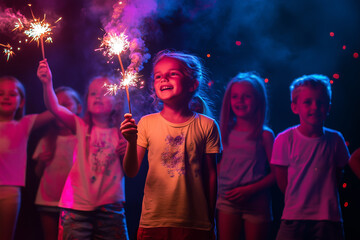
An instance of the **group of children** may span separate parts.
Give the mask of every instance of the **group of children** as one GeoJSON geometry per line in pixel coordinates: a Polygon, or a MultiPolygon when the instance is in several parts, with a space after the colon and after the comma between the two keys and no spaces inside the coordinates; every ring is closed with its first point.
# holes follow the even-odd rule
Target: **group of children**
{"type": "MultiPolygon", "coordinates": [[[[124,115],[120,96],[106,94],[105,83],[110,84],[114,81],[107,77],[97,77],[91,81],[86,92],[84,118],[79,117],[82,105],[78,94],[70,88],[62,87],[54,91],[51,72],[46,59],[40,62],[37,74],[43,85],[44,100],[49,112],[24,117],[25,92],[20,82],[12,77],[0,77],[0,239],[12,239],[20,204],[20,188],[25,184],[26,150],[28,137],[31,131],[51,121],[54,115],[56,120],[39,144],[33,156],[37,161],[36,173],[42,177],[36,200],[47,239],[86,239],[128,239],[124,207],[125,198],[124,175],[131,177],[136,176],[146,153],[149,167],[146,178],[142,208],[137,239],[217,239],[239,239],[243,236],[247,239],[269,239],[272,217],[270,188],[276,183],[285,196],[285,203],[277,239],[344,239],[338,192],[337,187],[341,177],[342,168],[348,163],[349,153],[341,133],[324,127],[324,122],[329,112],[331,103],[331,90],[329,79],[322,75],[309,75],[296,79],[290,87],[292,111],[299,116],[300,124],[283,131],[275,138],[272,130],[267,125],[268,101],[263,79],[254,72],[240,73],[230,81],[226,89],[221,110],[220,125],[212,118],[202,90],[205,75],[200,59],[190,54],[166,50],[158,53],[153,60],[152,86],[154,94],[154,102],[158,104],[160,111],[142,117],[137,124],[130,113],[124,115]]],[[[360,177],[360,161],[358,151],[349,164],[360,177]]]]}

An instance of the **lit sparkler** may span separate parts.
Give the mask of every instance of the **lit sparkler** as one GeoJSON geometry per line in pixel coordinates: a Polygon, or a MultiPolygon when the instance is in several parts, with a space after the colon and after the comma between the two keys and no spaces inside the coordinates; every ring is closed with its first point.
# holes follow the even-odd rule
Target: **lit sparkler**
{"type": "Polygon", "coordinates": [[[114,32],[104,33],[100,47],[101,48],[94,50],[96,51],[103,50],[103,55],[112,58],[115,56],[117,56],[120,64],[123,78],[123,80],[120,85],[112,84],[108,84],[105,86],[108,90],[107,93],[116,94],[119,89],[125,88],[127,96],[129,111],[131,114],[131,108],[129,92],[128,87],[131,85],[136,84],[137,76],[136,78],[136,73],[130,72],[125,72],[121,58],[120,54],[128,49],[130,44],[124,32],[118,35],[118,34],[114,32]]]}
{"type": "Polygon", "coordinates": [[[103,87],[107,87],[107,91],[105,95],[116,95],[117,93],[120,89],[124,89],[126,90],[129,109],[129,113],[131,113],[131,108],[129,94],[128,87],[131,86],[137,86],[138,78],[138,76],[136,72],[125,72],[125,74],[122,74],[122,78],[123,78],[120,84],[112,84],[104,83],[103,87]]]}
{"type": "Polygon", "coordinates": [[[9,44],[3,45],[5,44],[0,44],[0,46],[4,48],[3,51],[4,55],[7,57],[7,62],[11,56],[12,57],[15,54],[11,45],[9,44]]]}
{"type": "MultiPolygon", "coordinates": [[[[44,40],[45,38],[45,42],[49,43],[53,42],[51,37],[52,33],[51,31],[55,27],[45,21],[46,17],[45,13],[44,16],[43,20],[36,18],[35,17],[33,13],[31,8],[31,4],[28,4],[29,7],[33,18],[29,23],[24,23],[19,19],[18,18],[18,22],[15,23],[15,28],[12,30],[18,30],[22,31],[24,29],[24,34],[31,38],[31,41],[36,41],[39,46],[39,41],[41,46],[42,54],[43,59],[45,59],[44,44],[44,40]]],[[[61,17],[54,23],[56,23],[62,19],[61,17]]]]}

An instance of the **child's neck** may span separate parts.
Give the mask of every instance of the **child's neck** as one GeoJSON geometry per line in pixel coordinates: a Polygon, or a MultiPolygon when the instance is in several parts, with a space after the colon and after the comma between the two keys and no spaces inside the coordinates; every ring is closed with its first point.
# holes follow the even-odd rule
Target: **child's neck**
{"type": "Polygon", "coordinates": [[[322,125],[318,126],[311,126],[299,124],[298,129],[300,132],[302,134],[307,137],[314,138],[322,136],[324,134],[323,131],[323,127],[322,125]]]}
{"type": "Polygon", "coordinates": [[[0,114],[0,122],[8,122],[14,120],[15,114],[15,113],[13,114],[0,114]]]}
{"type": "Polygon", "coordinates": [[[92,115],[92,120],[93,126],[96,126],[100,128],[107,128],[111,127],[109,125],[109,118],[108,116],[98,115],[92,115]]]}
{"type": "Polygon", "coordinates": [[[178,108],[166,106],[164,103],[164,106],[161,112],[160,111],[161,116],[165,118],[168,121],[174,123],[181,123],[185,122],[190,119],[193,115],[193,112],[187,107],[182,107],[178,108]]]}
{"type": "Polygon", "coordinates": [[[247,119],[237,118],[236,123],[234,127],[234,130],[246,132],[244,131],[253,131],[254,127],[253,121],[251,121],[247,119]]]}

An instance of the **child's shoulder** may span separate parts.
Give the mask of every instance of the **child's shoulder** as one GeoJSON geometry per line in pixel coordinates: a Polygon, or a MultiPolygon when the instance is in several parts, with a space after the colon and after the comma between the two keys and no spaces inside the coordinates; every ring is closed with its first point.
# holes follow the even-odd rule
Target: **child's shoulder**
{"type": "Polygon", "coordinates": [[[276,138],[287,136],[293,134],[293,131],[300,125],[297,125],[289,127],[282,131],[277,134],[276,138]]]}
{"type": "Polygon", "coordinates": [[[344,138],[341,132],[336,130],[325,127],[323,128],[324,130],[324,135],[329,138],[339,138],[344,139],[344,138]]]}

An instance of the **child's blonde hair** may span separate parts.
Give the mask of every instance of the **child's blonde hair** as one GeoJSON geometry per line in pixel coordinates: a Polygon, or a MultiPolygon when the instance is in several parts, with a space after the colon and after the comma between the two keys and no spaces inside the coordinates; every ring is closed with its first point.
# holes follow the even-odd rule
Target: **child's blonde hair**
{"type": "Polygon", "coordinates": [[[331,87],[330,80],[327,76],[319,74],[312,74],[310,75],[303,75],[303,76],[296,79],[291,83],[290,88],[291,102],[292,102],[296,103],[297,99],[298,96],[301,90],[301,87],[305,87],[303,86],[310,87],[316,89],[316,88],[320,88],[323,90],[327,97],[329,105],[331,102],[332,92],[331,87]]]}
{"type": "Polygon", "coordinates": [[[264,84],[264,80],[255,72],[243,72],[245,73],[240,73],[236,76],[228,83],[224,96],[221,110],[220,119],[220,128],[222,135],[222,139],[224,144],[228,144],[228,137],[231,131],[236,123],[236,116],[233,111],[231,107],[231,89],[234,84],[242,82],[247,82],[251,84],[255,91],[256,105],[257,103],[254,122],[255,127],[254,131],[250,134],[249,138],[257,138],[261,136],[264,127],[267,122],[268,103],[266,89],[264,84]]]}
{"type": "Polygon", "coordinates": [[[4,77],[0,77],[0,82],[9,81],[11,81],[15,83],[20,95],[20,102],[23,102],[22,106],[18,106],[20,107],[16,110],[14,118],[16,120],[20,120],[25,114],[25,89],[22,83],[16,78],[12,76],[2,76],[4,77]]]}
{"type": "MultiPolygon", "coordinates": [[[[122,119],[123,113],[123,108],[122,95],[123,94],[119,93],[115,95],[114,96],[115,102],[113,111],[111,113],[109,119],[109,126],[112,127],[119,127],[122,119]]],[[[100,76],[93,78],[89,83],[86,91],[85,98],[85,107],[84,120],[90,127],[89,129],[90,131],[93,125],[91,114],[88,110],[87,106],[88,102],[89,88],[92,82],[100,80],[101,81],[106,82],[110,84],[113,84],[118,83],[115,80],[109,77],[105,76],[100,76]]]]}
{"type": "MultiPolygon", "coordinates": [[[[157,63],[165,58],[169,58],[174,59],[180,62],[183,68],[182,72],[189,81],[189,86],[194,84],[195,82],[199,83],[198,87],[193,91],[190,94],[189,104],[195,96],[200,98],[202,106],[208,113],[212,113],[210,108],[211,102],[206,96],[205,90],[203,89],[205,84],[204,83],[207,79],[207,74],[205,69],[202,63],[201,59],[191,54],[186,53],[178,51],[168,50],[162,50],[156,54],[153,60],[153,70],[157,63]]],[[[160,103],[154,92],[153,96],[155,105],[156,104],[160,103]]],[[[152,80],[155,74],[152,71],[152,80]]],[[[200,99],[195,99],[196,102],[200,99]]],[[[193,109],[189,106],[192,111],[193,109]]]]}

